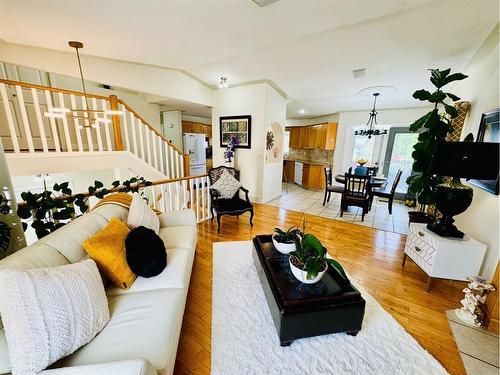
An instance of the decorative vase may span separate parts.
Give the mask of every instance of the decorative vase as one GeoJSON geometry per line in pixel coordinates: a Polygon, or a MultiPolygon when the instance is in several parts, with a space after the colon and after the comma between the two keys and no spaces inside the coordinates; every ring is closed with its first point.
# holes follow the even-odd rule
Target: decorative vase
{"type": "Polygon", "coordinates": [[[367,175],[368,169],[365,167],[360,165],[355,168],[354,173],[357,175],[367,175]]]}
{"type": "Polygon", "coordinates": [[[463,212],[468,208],[472,201],[473,195],[473,190],[469,187],[462,184],[459,178],[452,178],[449,182],[436,186],[435,203],[437,209],[443,216],[435,222],[431,224],[428,224],[427,228],[440,236],[456,238],[463,238],[464,234],[453,224],[454,221],[453,216],[457,215],[463,212]]]}
{"type": "Polygon", "coordinates": [[[319,282],[325,273],[328,267],[326,266],[324,270],[319,272],[318,271],[318,275],[315,278],[311,279],[307,279],[307,271],[301,269],[293,265],[291,259],[293,257],[289,257],[289,263],[292,273],[296,279],[305,284],[313,284],[319,282]]]}
{"type": "Polygon", "coordinates": [[[272,236],[272,241],[274,246],[277,251],[283,254],[288,254],[292,251],[294,251],[296,250],[296,246],[294,242],[290,243],[282,243],[275,240],[274,236],[272,236]]]}

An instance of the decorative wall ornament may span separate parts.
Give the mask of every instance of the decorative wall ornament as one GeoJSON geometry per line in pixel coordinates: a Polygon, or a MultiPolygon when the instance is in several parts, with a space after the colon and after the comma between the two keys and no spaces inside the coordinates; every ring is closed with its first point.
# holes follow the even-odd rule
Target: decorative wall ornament
{"type": "Polygon", "coordinates": [[[490,292],[495,290],[495,287],[489,283],[483,278],[479,276],[473,276],[471,277],[467,277],[468,282],[468,287],[462,290],[465,294],[464,299],[461,300],[462,308],[455,310],[456,314],[460,319],[468,324],[479,327],[485,325],[487,317],[487,310],[484,304],[487,296],[490,292]]]}
{"type": "Polygon", "coordinates": [[[280,124],[276,123],[272,123],[269,127],[266,134],[266,148],[265,163],[276,163],[282,161],[282,154],[283,134],[283,130],[280,124]]]}
{"type": "Polygon", "coordinates": [[[228,116],[219,118],[220,126],[220,147],[223,148],[227,146],[232,137],[237,137],[238,142],[235,148],[242,148],[251,149],[251,115],[242,115],[240,116],[228,116]]]}

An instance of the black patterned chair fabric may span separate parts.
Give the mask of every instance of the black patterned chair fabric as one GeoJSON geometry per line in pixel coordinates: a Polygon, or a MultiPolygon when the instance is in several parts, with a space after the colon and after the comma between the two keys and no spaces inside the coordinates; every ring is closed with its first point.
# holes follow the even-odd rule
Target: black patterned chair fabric
{"type": "MultiPolygon", "coordinates": [[[[246,212],[250,212],[250,225],[253,226],[253,221],[254,211],[253,206],[249,199],[248,195],[249,191],[242,186],[236,193],[233,198],[229,199],[220,198],[220,194],[217,190],[210,188],[211,208],[211,216],[213,221],[214,215],[214,210],[217,216],[218,232],[220,234],[221,224],[221,219],[222,215],[238,216],[246,212]],[[245,198],[243,200],[240,196],[240,192],[245,193],[245,198]]],[[[238,180],[239,180],[239,171],[233,168],[224,166],[209,169],[208,174],[211,186],[216,182],[225,170],[238,180]]]]}

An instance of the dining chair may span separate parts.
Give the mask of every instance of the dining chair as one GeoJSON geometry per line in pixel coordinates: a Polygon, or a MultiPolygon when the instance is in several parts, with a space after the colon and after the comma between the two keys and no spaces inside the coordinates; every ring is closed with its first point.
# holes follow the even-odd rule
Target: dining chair
{"type": "Polygon", "coordinates": [[[342,193],[344,191],[344,187],[343,186],[339,186],[333,185],[332,180],[332,170],[331,166],[325,166],[324,168],[325,180],[325,193],[324,197],[323,206],[325,206],[326,202],[330,202],[330,197],[332,192],[338,193],[342,193]]]}
{"type": "Polygon", "coordinates": [[[394,197],[396,189],[400,181],[402,173],[403,172],[400,168],[397,172],[392,184],[391,188],[389,190],[385,188],[375,189],[371,189],[370,198],[370,207],[371,207],[374,195],[375,196],[380,197],[389,199],[388,200],[388,208],[389,214],[392,214],[392,210],[394,197]]]}
{"type": "Polygon", "coordinates": [[[340,218],[343,216],[343,212],[347,210],[349,205],[363,208],[362,215],[362,221],[364,221],[364,216],[368,213],[370,201],[369,184],[371,176],[350,174],[346,173],[345,176],[345,183],[344,190],[342,194],[340,218]]]}

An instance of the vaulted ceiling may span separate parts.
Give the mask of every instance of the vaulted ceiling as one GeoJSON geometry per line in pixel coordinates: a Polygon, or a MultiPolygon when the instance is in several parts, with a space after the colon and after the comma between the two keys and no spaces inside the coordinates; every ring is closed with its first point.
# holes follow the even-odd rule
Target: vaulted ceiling
{"type": "Polygon", "coordinates": [[[427,86],[428,67],[462,69],[498,22],[498,0],[282,0],[263,8],[248,0],[80,1],[21,0],[17,1],[0,0],[0,40],[68,51],[67,41],[73,39],[85,42],[85,54],[181,69],[211,85],[216,85],[221,76],[227,76],[230,85],[269,79],[288,96],[288,117],[309,117],[342,111],[368,109],[373,101],[368,95],[356,95],[360,90],[373,86],[388,86],[395,87],[379,99],[380,108],[400,108],[418,105],[411,97],[413,90],[427,86]],[[354,78],[351,70],[366,68],[366,77],[354,78]]]}

